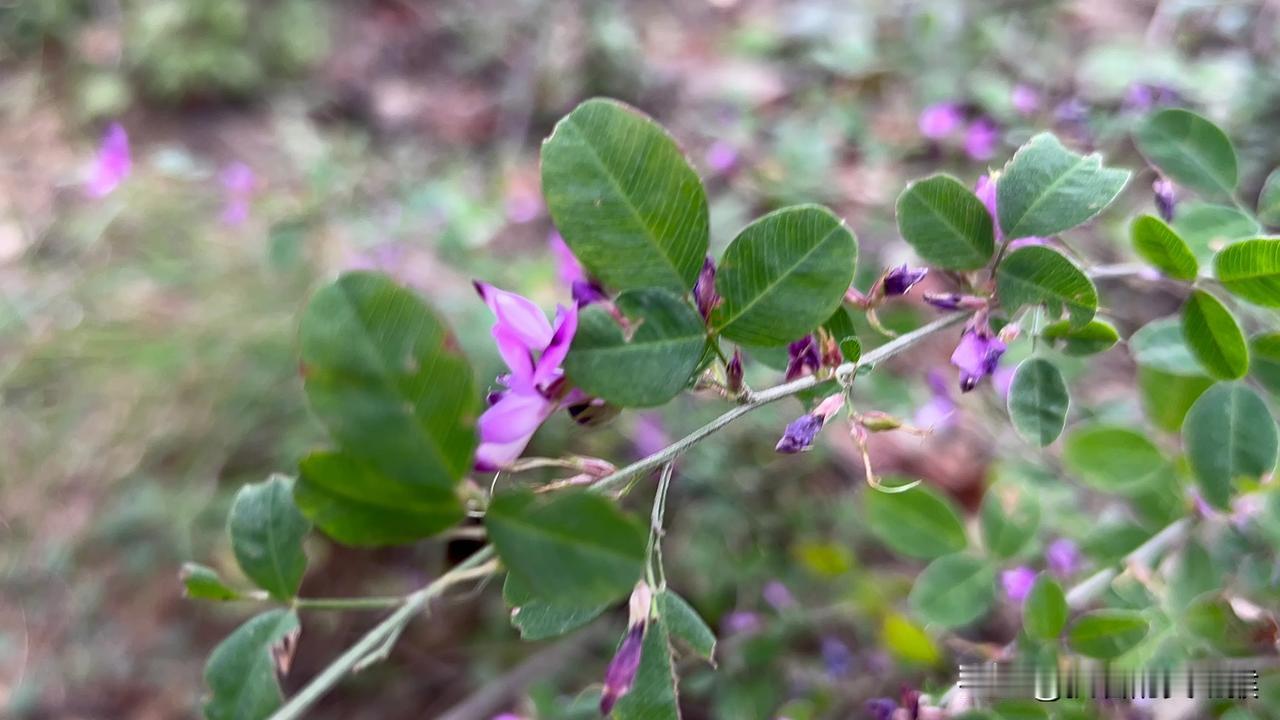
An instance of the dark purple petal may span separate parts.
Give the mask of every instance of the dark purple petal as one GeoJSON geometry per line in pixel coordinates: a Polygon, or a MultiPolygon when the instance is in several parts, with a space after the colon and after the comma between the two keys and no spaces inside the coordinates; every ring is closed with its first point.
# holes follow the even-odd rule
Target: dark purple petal
{"type": "Polygon", "coordinates": [[[740,349],[736,348],[729,362],[726,367],[726,373],[727,389],[733,393],[737,393],[741,391],[743,387],[744,367],[743,369],[742,357],[740,349]]]}
{"type": "Polygon", "coordinates": [[[960,308],[961,297],[959,294],[951,293],[925,293],[923,297],[925,302],[941,310],[956,310],[960,308]]]}
{"type": "Polygon", "coordinates": [[[905,263],[890,270],[884,277],[882,287],[886,296],[900,296],[905,294],[913,287],[925,278],[928,272],[926,268],[915,269],[909,268],[905,263]]]}
{"type": "Polygon", "coordinates": [[[960,387],[963,392],[971,391],[983,378],[992,374],[996,369],[1000,358],[1008,347],[997,336],[967,328],[951,357],[951,363],[960,370],[960,387]]]}
{"type": "Polygon", "coordinates": [[[1176,207],[1176,188],[1172,181],[1162,177],[1157,179],[1153,184],[1154,200],[1161,218],[1166,222],[1172,222],[1176,207]]]}
{"type": "Polygon", "coordinates": [[[630,691],[640,664],[646,624],[639,624],[630,628],[606,671],[600,707],[602,715],[607,716],[620,698],[630,691]]]}
{"type": "Polygon", "coordinates": [[[696,281],[693,292],[697,308],[704,319],[708,318],[711,312],[719,301],[719,297],[715,287],[715,279],[716,269],[712,259],[707,257],[696,281]]]}
{"type": "Polygon", "coordinates": [[[801,416],[788,425],[782,437],[774,449],[781,454],[792,454],[806,451],[810,449],[818,433],[823,427],[823,419],[814,414],[807,414],[801,416]]]}
{"type": "Polygon", "coordinates": [[[786,371],[786,380],[790,381],[809,373],[816,372],[821,366],[821,358],[818,344],[813,335],[808,335],[788,345],[788,363],[786,371]]]}
{"type": "Polygon", "coordinates": [[[584,307],[591,304],[607,300],[607,296],[602,288],[596,282],[589,280],[584,279],[574,281],[571,286],[571,295],[573,299],[578,307],[584,307]]]}

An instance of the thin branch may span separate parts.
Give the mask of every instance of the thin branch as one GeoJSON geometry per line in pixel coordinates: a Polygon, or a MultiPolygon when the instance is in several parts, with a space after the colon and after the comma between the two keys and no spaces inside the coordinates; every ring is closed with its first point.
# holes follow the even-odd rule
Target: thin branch
{"type": "Polygon", "coordinates": [[[486,546],[451,570],[424,587],[407,596],[397,610],[368,632],[302,689],[286,704],[271,716],[270,720],[294,720],[300,717],[367,655],[375,650],[387,637],[396,634],[433,600],[450,587],[468,580],[486,576],[498,570],[492,546],[486,546]]]}
{"type": "Polygon", "coordinates": [[[297,609],[304,610],[369,610],[386,609],[398,607],[406,601],[405,596],[385,596],[383,597],[332,598],[295,598],[294,605],[297,609]]]}

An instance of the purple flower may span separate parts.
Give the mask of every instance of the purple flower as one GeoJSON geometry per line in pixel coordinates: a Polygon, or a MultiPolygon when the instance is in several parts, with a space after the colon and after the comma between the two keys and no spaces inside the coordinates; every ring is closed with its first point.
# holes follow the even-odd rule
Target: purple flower
{"type": "Polygon", "coordinates": [[[1011,603],[1022,603],[1029,593],[1037,577],[1037,572],[1027,566],[1020,566],[1009,570],[1002,571],[1000,578],[1005,595],[1011,603]]]}
{"type": "Polygon", "coordinates": [[[225,167],[220,174],[220,180],[223,190],[223,209],[220,218],[225,225],[234,226],[242,224],[248,219],[251,200],[256,184],[255,174],[249,166],[242,162],[233,162],[225,167]]]}
{"type": "Polygon", "coordinates": [[[843,406],[844,397],[843,393],[837,393],[826,398],[810,413],[801,416],[789,424],[775,447],[775,451],[784,454],[793,454],[809,450],[818,433],[829,419],[843,406]]]}
{"type": "Polygon", "coordinates": [[[644,636],[651,608],[652,596],[651,590],[643,581],[635,586],[629,602],[629,622],[627,632],[606,671],[602,696],[600,706],[601,714],[607,716],[618,700],[630,690],[638,670],[642,654],[644,636]]]}
{"type": "Polygon", "coordinates": [[[1158,107],[1180,104],[1182,98],[1181,94],[1175,89],[1166,85],[1141,83],[1134,83],[1128,87],[1122,104],[1125,109],[1136,112],[1147,112],[1158,107]]]}
{"type": "Polygon", "coordinates": [[[584,268],[560,235],[553,230],[548,237],[548,245],[556,261],[557,273],[562,284],[570,288],[572,297],[579,308],[608,298],[599,284],[588,276],[584,268]]]}
{"type": "Polygon", "coordinates": [[[892,698],[881,698],[869,699],[866,704],[866,709],[868,717],[872,720],[892,720],[895,712],[898,708],[897,704],[892,698]]]}
{"type": "Polygon", "coordinates": [[[1010,101],[1015,110],[1019,113],[1025,116],[1031,115],[1039,109],[1041,98],[1039,92],[1034,88],[1028,85],[1020,83],[1014,87],[1011,93],[1010,101]]]}
{"type": "Polygon", "coordinates": [[[816,372],[821,366],[820,347],[814,336],[810,334],[788,345],[788,362],[785,379],[791,381],[809,373],[816,372]]]}
{"type": "Polygon", "coordinates": [[[704,319],[708,319],[715,306],[721,301],[715,287],[715,279],[716,269],[713,260],[709,257],[704,260],[704,264],[696,280],[693,293],[698,310],[704,319]]]}
{"type": "Polygon", "coordinates": [[[821,642],[821,652],[828,676],[834,679],[842,677],[848,674],[852,667],[853,661],[853,654],[847,645],[838,639],[831,637],[824,637],[821,642]]]}
{"type": "Polygon", "coordinates": [[[957,103],[943,102],[928,106],[921,113],[918,120],[918,127],[923,136],[932,140],[942,139],[958,130],[964,122],[963,110],[957,103]]]}
{"type": "Polygon", "coordinates": [[[517,458],[538,428],[559,406],[563,372],[560,366],[570,347],[577,325],[577,308],[558,306],[554,326],[549,322],[540,308],[528,299],[477,281],[474,286],[497,319],[491,330],[499,351],[511,372],[498,379],[506,388],[478,420],[481,443],[476,453],[475,465],[478,470],[489,471],[498,469],[517,458]]]}
{"type": "Polygon", "coordinates": [[[1001,137],[999,128],[993,120],[984,116],[977,119],[970,123],[965,132],[964,146],[966,154],[975,161],[986,161],[995,155],[1001,137]]]}
{"type": "Polygon", "coordinates": [[[762,594],[766,602],[777,610],[784,610],[795,606],[795,600],[787,586],[778,580],[770,580],[763,588],[762,594]]]}
{"type": "Polygon", "coordinates": [[[1081,125],[1088,119],[1089,106],[1077,97],[1071,97],[1060,102],[1054,109],[1054,116],[1057,122],[1070,126],[1081,125]]]}
{"type": "Polygon", "coordinates": [[[728,391],[735,394],[741,392],[743,387],[744,371],[741,352],[740,348],[735,348],[734,352],[730,360],[726,366],[726,384],[728,391]]]}
{"type": "Polygon", "coordinates": [[[760,617],[755,613],[747,611],[733,611],[724,616],[721,620],[721,624],[727,634],[743,634],[757,632],[761,627],[760,617]]]}
{"type": "Polygon", "coordinates": [[[132,165],[129,138],[123,126],[118,123],[112,123],[104,133],[86,187],[86,193],[93,198],[102,198],[113,192],[130,174],[132,165]]]}
{"type": "Polygon", "coordinates": [[[986,327],[984,322],[982,327],[966,327],[960,341],[951,357],[950,362],[960,370],[960,387],[963,392],[968,392],[975,388],[982,379],[994,373],[1000,358],[1008,347],[986,327]]]}
{"type": "Polygon", "coordinates": [[[884,294],[889,297],[905,295],[913,287],[925,278],[928,272],[927,268],[911,269],[905,263],[892,269],[884,276],[882,284],[884,294]]]}
{"type": "Polygon", "coordinates": [[[1166,222],[1172,222],[1174,215],[1177,201],[1176,194],[1176,187],[1173,182],[1161,176],[1153,184],[1154,202],[1162,219],[1166,222]]]}
{"type": "Polygon", "coordinates": [[[729,172],[736,166],[739,154],[737,149],[730,143],[718,139],[709,146],[704,157],[705,163],[714,174],[723,174],[729,172]]]}
{"type": "Polygon", "coordinates": [[[946,429],[954,424],[954,417],[957,407],[950,394],[948,385],[942,373],[937,370],[930,370],[927,375],[927,381],[932,397],[916,411],[913,421],[916,426],[923,428],[932,428],[938,430],[946,429]]]}
{"type": "Polygon", "coordinates": [[[1081,557],[1078,547],[1074,542],[1066,538],[1060,538],[1055,540],[1047,547],[1045,555],[1048,566],[1052,573],[1062,578],[1066,578],[1074,574],[1080,567],[1081,557]]]}

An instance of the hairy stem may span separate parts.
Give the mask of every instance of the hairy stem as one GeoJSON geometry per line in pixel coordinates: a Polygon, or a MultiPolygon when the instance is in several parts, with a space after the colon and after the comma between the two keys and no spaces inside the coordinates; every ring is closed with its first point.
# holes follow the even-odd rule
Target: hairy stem
{"type": "Polygon", "coordinates": [[[424,587],[405,597],[402,604],[397,610],[368,632],[302,689],[286,704],[271,716],[271,720],[293,720],[300,717],[368,654],[376,649],[387,637],[396,634],[434,599],[451,586],[494,573],[499,568],[492,546],[486,546],[451,570],[424,587]]]}

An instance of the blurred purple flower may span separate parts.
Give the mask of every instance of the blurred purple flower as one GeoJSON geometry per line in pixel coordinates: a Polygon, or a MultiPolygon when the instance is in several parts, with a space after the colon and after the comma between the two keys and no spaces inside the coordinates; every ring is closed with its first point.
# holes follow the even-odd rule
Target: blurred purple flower
{"type": "Polygon", "coordinates": [[[1133,83],[1127,88],[1122,104],[1124,109],[1140,113],[1147,112],[1156,108],[1180,104],[1183,100],[1180,92],[1170,86],[1161,84],[1133,83]]]}
{"type": "Polygon", "coordinates": [[[815,372],[821,367],[821,361],[819,345],[815,337],[811,334],[789,344],[788,349],[788,364],[786,370],[785,378],[788,382],[804,375],[815,372]]]}
{"type": "Polygon", "coordinates": [[[584,268],[558,232],[553,230],[548,237],[548,245],[556,261],[557,273],[562,284],[571,289],[571,295],[578,307],[584,306],[605,300],[607,296],[599,285],[588,276],[584,268]]]}
{"type": "Polygon", "coordinates": [[[986,161],[995,155],[1001,137],[999,128],[993,120],[984,116],[976,119],[968,125],[965,134],[964,146],[966,154],[975,161],[986,161]]]}
{"type": "Polygon", "coordinates": [[[250,204],[256,185],[256,178],[254,172],[247,164],[237,161],[227,165],[220,173],[220,181],[223,191],[223,208],[220,221],[229,226],[237,226],[244,223],[249,217],[250,204]]]}
{"type": "Polygon", "coordinates": [[[1021,566],[1008,570],[1002,571],[1000,578],[1002,587],[1007,598],[1011,603],[1020,604],[1025,600],[1035,582],[1037,575],[1036,571],[1026,566],[1021,566]]]}
{"type": "Polygon", "coordinates": [[[577,327],[577,308],[558,306],[554,327],[536,304],[526,298],[477,281],[474,286],[497,319],[491,330],[499,351],[511,372],[497,379],[506,388],[478,420],[481,444],[476,452],[475,465],[478,470],[487,471],[497,470],[517,458],[538,428],[558,407],[559,401],[552,391],[564,375],[560,365],[568,351],[577,327]]]}
{"type": "Polygon", "coordinates": [[[745,611],[734,611],[725,615],[721,621],[721,625],[727,634],[742,634],[753,633],[759,630],[762,625],[760,618],[756,613],[745,611]]]}
{"type": "Polygon", "coordinates": [[[1018,83],[1011,92],[1010,101],[1015,110],[1022,115],[1027,116],[1034,114],[1040,107],[1041,100],[1040,93],[1034,88],[1026,84],[1018,83]]]}
{"type": "Polygon", "coordinates": [[[949,385],[941,372],[935,369],[927,372],[927,381],[932,397],[916,411],[912,422],[918,427],[937,430],[943,430],[952,426],[955,420],[954,416],[957,408],[950,394],[949,385]]]}
{"type": "Polygon", "coordinates": [[[980,327],[967,326],[950,360],[960,371],[960,387],[963,392],[968,392],[975,388],[980,381],[996,371],[1000,358],[1008,347],[987,328],[984,321],[980,327]]]}
{"type": "Polygon", "coordinates": [[[1173,220],[1176,207],[1176,187],[1173,182],[1163,177],[1159,177],[1153,184],[1154,201],[1160,216],[1167,223],[1173,220]]]}
{"type": "Polygon", "coordinates": [[[86,185],[86,194],[92,198],[102,198],[112,193],[131,173],[132,162],[129,138],[123,126],[118,123],[112,123],[107,128],[101,140],[90,175],[86,185]]]}
{"type": "Polygon", "coordinates": [[[854,658],[853,654],[847,645],[839,639],[831,637],[824,637],[821,642],[821,652],[828,676],[834,679],[840,678],[848,674],[852,668],[854,658]]]}
{"type": "Polygon", "coordinates": [[[1061,101],[1054,109],[1054,117],[1057,122],[1064,125],[1075,126],[1084,124],[1088,120],[1089,106],[1076,96],[1061,101]]]}
{"type": "Polygon", "coordinates": [[[651,606],[651,591],[647,585],[642,582],[637,585],[630,598],[630,612],[628,630],[606,671],[600,707],[601,714],[607,716],[619,699],[629,692],[637,674],[642,655],[643,641],[651,606]]]}
{"type": "Polygon", "coordinates": [[[1045,553],[1047,564],[1051,572],[1061,578],[1066,578],[1078,571],[1081,563],[1081,554],[1076,544],[1068,538],[1058,538],[1048,545],[1045,553]]]}
{"type": "Polygon", "coordinates": [[[777,610],[784,610],[795,606],[795,599],[786,585],[777,580],[770,580],[764,587],[762,593],[764,600],[777,610]]]}
{"type": "Polygon", "coordinates": [[[824,424],[822,419],[812,414],[805,414],[790,423],[775,448],[776,452],[786,454],[793,454],[810,450],[815,439],[824,424]]]}
{"type": "Polygon", "coordinates": [[[884,294],[889,297],[905,295],[910,289],[923,280],[928,273],[928,268],[911,269],[904,263],[892,269],[885,274],[882,285],[884,294]]]}
{"type": "Polygon", "coordinates": [[[696,280],[693,293],[697,308],[704,319],[708,319],[712,311],[719,302],[720,298],[716,290],[715,284],[716,268],[711,258],[707,256],[696,280]]]}
{"type": "Polygon", "coordinates": [[[635,415],[631,436],[633,445],[637,453],[642,457],[647,457],[665,448],[672,443],[669,434],[666,430],[659,412],[643,412],[635,415]]]}
{"type": "Polygon", "coordinates": [[[918,120],[918,126],[922,135],[928,139],[935,140],[941,139],[955,132],[960,128],[964,121],[963,109],[958,104],[950,102],[943,102],[928,106],[921,113],[918,120]]]}
{"type": "Polygon", "coordinates": [[[1007,400],[1013,377],[1016,368],[1010,365],[998,365],[992,375],[992,385],[997,394],[1003,399],[1007,400]]]}
{"type": "Polygon", "coordinates": [[[710,145],[705,154],[704,159],[707,166],[713,174],[721,174],[728,173],[736,166],[739,155],[738,151],[731,143],[721,140],[717,140],[710,145]]]}
{"type": "Polygon", "coordinates": [[[872,720],[893,720],[895,711],[899,708],[897,704],[892,698],[874,698],[867,701],[866,706],[867,715],[872,720]]]}

